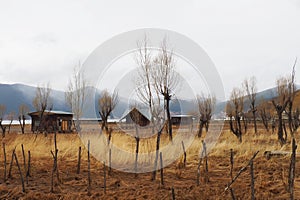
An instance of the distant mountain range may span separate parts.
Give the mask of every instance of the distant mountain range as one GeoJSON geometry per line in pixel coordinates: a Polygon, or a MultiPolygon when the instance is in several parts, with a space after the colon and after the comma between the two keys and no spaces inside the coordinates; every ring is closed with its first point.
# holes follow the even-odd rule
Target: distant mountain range
{"type": "MultiPolygon", "coordinates": [[[[20,84],[0,84],[0,104],[5,105],[6,109],[6,114],[13,112],[18,113],[20,104],[26,104],[30,111],[35,110],[32,104],[34,98],[36,93],[36,87],[20,84]]],[[[52,105],[52,109],[54,110],[67,111],[71,111],[67,104],[65,100],[65,92],[58,90],[52,90],[50,96],[50,101],[52,105]]],[[[94,112],[97,110],[97,105],[101,92],[97,90],[95,93],[94,103],[95,107],[89,107],[85,109],[82,118],[92,118],[96,116],[99,117],[99,114],[94,112]]],[[[113,114],[117,117],[122,115],[125,109],[125,99],[121,98],[120,97],[120,101],[113,114]]],[[[92,90],[94,88],[88,88],[92,90]]]]}
{"type": "MultiPolygon", "coordinates": [[[[0,84],[0,104],[6,105],[6,114],[13,111],[13,112],[18,113],[19,105],[23,104],[27,105],[30,111],[34,111],[32,104],[33,99],[35,96],[36,91],[36,87],[29,86],[21,84],[0,84]]],[[[196,102],[189,100],[176,99],[171,102],[170,106],[171,112],[178,114],[183,114],[194,113],[197,109],[196,102]]],[[[53,110],[70,111],[70,109],[67,105],[65,101],[65,95],[64,91],[52,90],[50,97],[53,105],[53,110]]],[[[94,111],[98,109],[97,108],[98,100],[101,95],[101,91],[96,90],[95,95],[92,100],[91,105],[92,103],[96,107],[90,106],[84,111],[83,116],[85,118],[92,118],[96,116],[99,117],[99,114],[94,111]]],[[[127,106],[128,99],[121,97],[120,98],[118,105],[113,113],[113,117],[118,118],[122,116],[124,112],[128,109],[128,104],[127,106]]],[[[257,101],[266,100],[270,100],[276,96],[276,88],[272,88],[257,93],[257,101]]],[[[221,113],[225,108],[227,101],[218,102],[216,106],[215,113],[221,113]]],[[[300,89],[300,85],[297,85],[297,89],[300,89]]],[[[89,89],[94,89],[93,87],[89,89]]]]}

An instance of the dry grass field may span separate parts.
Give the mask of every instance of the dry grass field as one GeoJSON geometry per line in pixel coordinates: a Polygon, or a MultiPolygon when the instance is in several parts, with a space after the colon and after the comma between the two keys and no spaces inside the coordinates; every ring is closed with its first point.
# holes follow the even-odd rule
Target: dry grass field
{"type": "MultiPolygon", "coordinates": [[[[225,126],[216,144],[210,151],[208,156],[209,182],[205,183],[203,176],[203,165],[201,169],[200,186],[196,184],[199,153],[202,148],[201,142],[204,138],[195,138],[192,144],[187,150],[187,166],[182,168],[182,158],[178,159],[173,163],[164,168],[164,185],[160,184],[159,172],[155,181],[151,181],[151,172],[141,173],[136,176],[132,173],[127,173],[113,169],[111,174],[107,176],[107,187],[105,195],[103,187],[103,164],[95,158],[91,158],[91,195],[87,194],[88,173],[86,141],[75,134],[57,134],[58,148],[58,166],[61,183],[54,179],[54,192],[50,193],[51,179],[51,172],[53,164],[53,160],[50,150],[54,149],[53,133],[46,137],[42,134],[36,135],[29,133],[22,135],[15,132],[7,135],[1,142],[0,159],[0,199],[172,199],[171,188],[174,188],[176,199],[231,199],[230,193],[225,191],[226,186],[231,180],[230,173],[230,148],[234,151],[234,176],[244,166],[256,151],[260,151],[254,161],[256,199],[289,199],[288,187],[288,175],[290,155],[275,157],[268,159],[264,156],[264,152],[274,150],[291,151],[290,139],[282,148],[277,140],[277,133],[266,132],[260,125],[259,134],[254,134],[251,129],[243,137],[243,142],[239,143],[236,137],[225,126]],[[13,148],[16,147],[16,153],[24,176],[24,171],[21,144],[23,144],[26,152],[26,160],[28,149],[31,153],[31,175],[25,185],[26,192],[23,194],[19,173],[15,161],[12,167],[12,177],[3,182],[4,167],[2,146],[5,142],[7,157],[7,171],[9,167],[13,148]],[[80,174],[76,174],[78,150],[78,146],[82,146],[82,161],[80,174]]],[[[232,186],[237,199],[251,199],[250,178],[249,166],[241,175],[232,186]]],[[[129,152],[134,152],[135,146],[135,139],[117,130],[112,133],[112,143],[129,152]]],[[[147,139],[142,139],[140,145],[140,152],[152,151],[155,147],[155,137],[147,139]]],[[[300,163],[296,162],[295,197],[300,199],[300,163]]],[[[131,164],[130,160],[112,152],[112,159],[131,164]]],[[[99,136],[99,127],[93,127],[88,134],[99,136]]],[[[162,134],[162,147],[168,143],[168,136],[162,134]]],[[[299,130],[295,138],[300,141],[299,130]]],[[[92,145],[95,140],[90,140],[92,145]]],[[[175,141],[173,145],[179,145],[175,141]]]]}

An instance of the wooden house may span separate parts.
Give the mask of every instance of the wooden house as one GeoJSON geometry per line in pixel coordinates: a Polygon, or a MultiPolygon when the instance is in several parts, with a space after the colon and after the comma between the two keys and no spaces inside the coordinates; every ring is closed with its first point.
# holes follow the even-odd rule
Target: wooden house
{"type": "Polygon", "coordinates": [[[62,133],[72,132],[72,127],[73,113],[61,111],[56,111],[50,110],[52,111],[45,110],[43,114],[43,117],[41,115],[41,111],[38,111],[29,113],[27,114],[31,116],[32,121],[31,126],[31,131],[33,132],[37,131],[56,132],[64,132],[62,133]],[[41,116],[42,117],[42,121],[41,118],[41,116]]]}

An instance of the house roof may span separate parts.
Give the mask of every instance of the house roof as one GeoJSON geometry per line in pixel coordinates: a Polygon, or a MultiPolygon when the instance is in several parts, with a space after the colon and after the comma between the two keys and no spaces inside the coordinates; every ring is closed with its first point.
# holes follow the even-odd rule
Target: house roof
{"type": "MultiPolygon", "coordinates": [[[[44,113],[50,114],[65,115],[73,115],[73,113],[64,111],[47,110],[45,110],[44,113]]],[[[41,111],[36,111],[28,113],[28,115],[32,116],[33,115],[39,115],[37,114],[41,113],[41,111]]]]}

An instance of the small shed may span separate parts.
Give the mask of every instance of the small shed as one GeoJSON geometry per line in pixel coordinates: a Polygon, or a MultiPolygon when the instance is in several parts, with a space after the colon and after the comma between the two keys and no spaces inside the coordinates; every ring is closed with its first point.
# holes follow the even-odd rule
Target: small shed
{"type": "Polygon", "coordinates": [[[172,125],[188,124],[192,124],[193,120],[193,115],[171,115],[171,119],[172,125]]]}
{"type": "Polygon", "coordinates": [[[149,125],[150,121],[151,121],[151,117],[150,113],[148,109],[139,109],[135,107],[134,108],[127,110],[123,115],[120,120],[123,121],[125,118],[125,122],[128,123],[134,123],[139,125],[140,126],[145,126],[149,125]]]}
{"type": "Polygon", "coordinates": [[[72,127],[73,113],[70,112],[49,110],[45,110],[43,114],[42,120],[41,121],[41,116],[42,112],[41,111],[37,111],[29,113],[27,114],[31,116],[32,120],[31,127],[32,132],[38,131],[38,128],[41,131],[54,132],[58,131],[59,132],[67,133],[68,132],[72,132],[72,127]]]}

